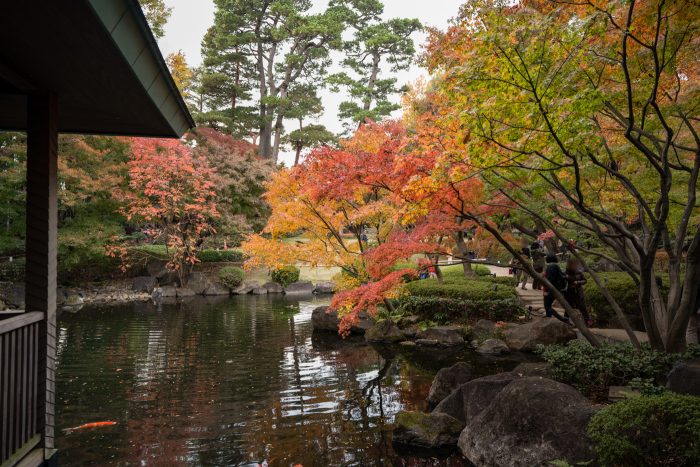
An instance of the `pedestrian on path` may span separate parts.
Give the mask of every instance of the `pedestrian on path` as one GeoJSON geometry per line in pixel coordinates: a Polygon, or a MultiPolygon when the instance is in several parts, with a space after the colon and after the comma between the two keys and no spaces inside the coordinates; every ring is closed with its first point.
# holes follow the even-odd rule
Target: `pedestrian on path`
{"type": "Polygon", "coordinates": [[[700,288],[698,288],[693,309],[694,310],[691,314],[687,329],[686,336],[686,344],[699,344],[700,322],[700,288]]]}
{"type": "Polygon", "coordinates": [[[574,308],[578,309],[589,327],[593,324],[588,312],[585,299],[585,295],[583,289],[583,285],[587,283],[587,279],[585,278],[583,268],[579,260],[571,255],[567,261],[565,273],[567,281],[567,288],[565,293],[565,297],[568,303],[574,308]]]}
{"type": "MultiPolygon", "coordinates": [[[[528,278],[528,274],[525,269],[522,263],[514,256],[510,264],[514,274],[516,281],[516,288],[520,284],[522,278],[522,283],[521,288],[525,291],[528,278]]],[[[522,257],[529,262],[530,260],[530,250],[526,245],[522,247],[520,252],[522,257]]]]}
{"type": "MultiPolygon", "coordinates": [[[[545,269],[545,259],[546,255],[543,248],[539,242],[534,242],[531,247],[530,251],[532,260],[533,268],[537,273],[542,274],[545,269]]],[[[533,290],[540,290],[542,286],[541,282],[535,277],[533,277],[533,290]]]]}
{"type": "MultiPolygon", "coordinates": [[[[547,268],[546,266],[545,275],[546,279],[558,290],[563,293],[566,293],[567,284],[567,280],[565,275],[558,264],[558,259],[556,255],[551,254],[546,257],[547,268]]],[[[570,319],[559,314],[553,307],[555,300],[554,296],[545,286],[544,291],[544,306],[547,317],[554,317],[563,322],[571,325],[570,319]]]]}

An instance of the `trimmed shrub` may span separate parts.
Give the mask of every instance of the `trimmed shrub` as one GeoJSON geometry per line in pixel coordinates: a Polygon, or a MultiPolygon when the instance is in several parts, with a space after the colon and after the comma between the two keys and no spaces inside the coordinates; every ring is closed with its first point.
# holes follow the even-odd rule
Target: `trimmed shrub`
{"type": "Polygon", "coordinates": [[[228,266],[220,269],[218,273],[219,279],[223,285],[232,289],[238,287],[243,281],[244,277],[244,273],[243,269],[232,266],[228,266]]]}
{"type": "Polygon", "coordinates": [[[584,341],[576,340],[564,345],[556,345],[538,348],[537,353],[550,364],[550,374],[554,379],[573,386],[587,396],[595,400],[607,400],[608,388],[615,385],[624,386],[636,379],[649,382],[660,383],[678,360],[693,358],[700,355],[700,346],[691,346],[684,355],[653,351],[647,345],[638,351],[629,343],[604,344],[597,348],[584,341]]]}
{"type": "MultiPolygon", "coordinates": [[[[620,306],[624,314],[632,318],[637,317],[640,319],[632,319],[632,324],[641,329],[641,316],[638,303],[638,287],[627,273],[623,272],[603,272],[598,274],[605,284],[613,297],[620,306]]],[[[613,324],[617,324],[615,314],[613,310],[593,280],[589,276],[587,284],[584,285],[584,292],[588,306],[595,316],[599,324],[603,326],[613,324]]],[[[668,276],[662,276],[662,286],[661,290],[664,295],[668,292],[668,276]]]]}
{"type": "Polygon", "coordinates": [[[467,300],[463,299],[432,296],[408,296],[401,297],[397,301],[398,309],[407,314],[417,315],[426,320],[445,322],[461,320],[489,319],[495,321],[503,321],[512,320],[521,314],[522,309],[517,298],[495,299],[473,299],[467,300]]]}
{"type": "Polygon", "coordinates": [[[242,262],[245,258],[245,257],[242,251],[234,249],[223,250],[205,249],[200,251],[197,256],[200,261],[204,263],[213,262],[242,262]]]}
{"type": "Polygon", "coordinates": [[[12,261],[7,261],[0,263],[0,281],[21,282],[25,280],[25,270],[26,262],[25,258],[17,258],[12,261]]]}
{"type": "Polygon", "coordinates": [[[271,277],[273,281],[279,284],[283,287],[286,287],[290,284],[298,281],[300,276],[300,269],[293,265],[287,265],[280,268],[271,271],[271,277]]]}
{"type": "Polygon", "coordinates": [[[492,276],[491,270],[487,266],[479,264],[472,264],[472,269],[477,276],[492,276]]]}
{"type": "Polygon", "coordinates": [[[628,467],[639,466],[658,466],[691,467],[700,465],[700,398],[692,396],[669,393],[659,395],[634,397],[605,407],[594,415],[588,427],[588,433],[595,443],[600,464],[604,466],[628,467]]]}
{"type": "Polygon", "coordinates": [[[439,297],[470,300],[497,300],[513,298],[518,298],[514,288],[499,284],[489,280],[477,280],[461,278],[460,280],[453,280],[446,276],[442,285],[438,284],[437,279],[427,279],[409,282],[406,286],[408,293],[415,296],[424,296],[439,297]]]}

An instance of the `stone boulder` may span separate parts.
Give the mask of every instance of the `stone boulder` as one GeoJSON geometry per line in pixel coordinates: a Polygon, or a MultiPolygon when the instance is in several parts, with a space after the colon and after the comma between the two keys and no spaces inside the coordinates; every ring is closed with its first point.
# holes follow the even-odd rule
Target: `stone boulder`
{"type": "Polygon", "coordinates": [[[416,335],[417,343],[424,345],[439,345],[444,346],[463,345],[465,341],[462,335],[462,329],[457,327],[449,326],[440,326],[436,327],[433,327],[420,332],[416,335]]]}
{"type": "Polygon", "coordinates": [[[185,298],[192,297],[196,295],[197,295],[194,290],[193,290],[189,287],[180,287],[176,289],[176,294],[177,298],[185,298]]]}
{"type": "Polygon", "coordinates": [[[408,411],[399,413],[396,418],[396,425],[393,431],[393,442],[399,444],[421,447],[422,448],[436,448],[455,445],[464,426],[463,423],[445,414],[429,414],[421,412],[414,412],[408,411]]]}
{"type": "Polygon", "coordinates": [[[532,376],[549,377],[550,364],[545,362],[524,362],[517,365],[511,372],[521,377],[528,376],[532,376]]]}
{"type": "Polygon", "coordinates": [[[284,293],[284,288],[279,284],[271,281],[266,283],[261,286],[266,289],[268,294],[280,294],[284,293]]]}
{"type": "Polygon", "coordinates": [[[165,286],[169,285],[178,286],[180,285],[180,279],[177,272],[166,269],[164,269],[155,276],[159,285],[161,286],[165,286]]]}
{"type": "Polygon", "coordinates": [[[207,275],[201,272],[194,272],[190,274],[187,283],[187,287],[191,289],[195,294],[200,295],[205,295],[207,291],[212,284],[207,275]]]}
{"type": "Polygon", "coordinates": [[[132,290],[138,292],[145,292],[150,294],[157,285],[157,281],[154,277],[146,276],[140,276],[134,278],[132,286],[132,290]]]}
{"type": "MultiPolygon", "coordinates": [[[[337,311],[331,310],[326,306],[321,306],[314,309],[312,313],[312,326],[315,331],[324,331],[337,333],[340,322],[337,311]]],[[[365,312],[359,314],[359,322],[351,327],[351,332],[357,334],[363,334],[374,325],[374,321],[365,312]]]]}
{"type": "Polygon", "coordinates": [[[205,294],[207,296],[223,296],[230,295],[231,291],[229,288],[218,282],[211,282],[209,287],[206,289],[205,294]]]}
{"type": "Polygon", "coordinates": [[[75,307],[82,306],[85,302],[84,298],[80,293],[76,292],[70,292],[66,294],[66,297],[63,303],[63,306],[70,307],[75,307]]]}
{"type": "Polygon", "coordinates": [[[475,339],[481,340],[485,336],[491,336],[496,330],[496,323],[493,321],[485,319],[480,319],[472,326],[472,334],[475,339]]]}
{"type": "Polygon", "coordinates": [[[24,283],[5,283],[2,288],[2,298],[6,305],[10,309],[25,309],[25,287],[24,283]]]}
{"type": "Polygon", "coordinates": [[[366,330],[365,335],[365,339],[367,342],[386,343],[394,343],[399,342],[405,339],[405,337],[401,330],[391,320],[385,319],[376,322],[373,326],[366,330]]]}
{"type": "Polygon", "coordinates": [[[474,379],[463,384],[453,391],[438,404],[433,411],[435,413],[445,413],[463,422],[467,422],[480,413],[489,405],[494,397],[514,380],[520,377],[510,372],[506,372],[474,379]]]}
{"type": "Polygon", "coordinates": [[[587,434],[587,426],[595,410],[588,400],[572,387],[546,378],[528,377],[515,379],[494,397],[491,403],[476,416],[469,419],[459,439],[459,447],[466,458],[476,465],[490,465],[519,467],[548,466],[553,460],[563,460],[573,465],[595,459],[594,446],[587,434]]]}
{"type": "Polygon", "coordinates": [[[268,292],[267,288],[263,287],[255,287],[250,293],[254,295],[266,295],[269,293],[268,292]]]}
{"type": "Polygon", "coordinates": [[[475,350],[477,354],[488,356],[498,356],[510,353],[510,350],[507,344],[500,339],[490,338],[482,342],[475,350]]]}
{"type": "Polygon", "coordinates": [[[439,404],[444,399],[463,384],[473,379],[472,369],[466,362],[459,362],[449,367],[440,369],[433,380],[427,399],[428,403],[432,406],[439,404]]]}
{"type": "Polygon", "coordinates": [[[288,285],[285,289],[285,293],[289,295],[312,295],[316,287],[311,282],[307,281],[299,281],[288,285]]]}
{"type": "Polygon", "coordinates": [[[569,341],[578,338],[572,326],[566,324],[554,318],[541,318],[528,323],[513,327],[505,330],[505,340],[507,344],[512,350],[521,351],[534,351],[537,345],[542,345],[563,344],[569,341]]]}
{"type": "Polygon", "coordinates": [[[334,282],[328,281],[320,282],[316,284],[314,291],[315,294],[322,295],[326,295],[335,293],[336,286],[334,282]]]}
{"type": "Polygon", "coordinates": [[[672,391],[678,393],[700,396],[700,359],[696,359],[690,361],[678,362],[668,375],[667,382],[667,387],[672,391]]]}
{"type": "Polygon", "coordinates": [[[245,295],[250,293],[256,288],[260,287],[259,283],[255,282],[244,282],[236,288],[231,290],[231,293],[238,295],[245,295]]]}
{"type": "Polygon", "coordinates": [[[158,287],[154,290],[154,294],[158,291],[160,298],[175,298],[177,295],[177,290],[175,286],[161,286],[163,287],[158,287]]]}

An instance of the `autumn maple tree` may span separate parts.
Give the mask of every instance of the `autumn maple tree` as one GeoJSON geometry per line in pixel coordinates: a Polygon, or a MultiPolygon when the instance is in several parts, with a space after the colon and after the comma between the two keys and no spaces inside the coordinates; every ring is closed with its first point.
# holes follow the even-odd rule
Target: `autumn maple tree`
{"type": "MultiPolygon", "coordinates": [[[[690,2],[643,2],[639,1],[583,2],[531,1],[520,3],[472,0],[465,4],[457,21],[444,33],[434,32],[427,48],[426,61],[437,80],[435,89],[461,123],[471,164],[476,167],[490,192],[499,194],[512,211],[529,216],[564,242],[576,231],[597,239],[604,251],[580,248],[575,252],[582,260],[604,258],[627,272],[639,287],[638,301],[652,347],[676,352],[684,347],[684,334],[700,281],[700,234],[698,229],[697,182],[700,165],[700,139],[698,135],[698,9],[690,2]],[[662,292],[654,272],[659,249],[668,257],[668,294],[662,292]]],[[[464,214],[489,231],[517,256],[517,251],[502,238],[500,231],[473,212],[464,214]]],[[[551,290],[569,311],[564,299],[551,290]]],[[[568,313],[576,319],[575,309],[568,313]]]]}
{"type": "MultiPolygon", "coordinates": [[[[148,240],[166,243],[169,260],[167,266],[179,274],[181,281],[185,279],[191,265],[197,263],[197,250],[206,236],[215,232],[211,222],[219,216],[212,171],[203,158],[194,156],[190,148],[178,140],[137,138],[130,141],[132,153],[128,163],[129,190],[118,191],[115,195],[124,205],[122,212],[128,222],[139,225],[148,240]]],[[[124,243],[110,246],[110,255],[120,255],[127,261],[131,260],[124,243]]]]}

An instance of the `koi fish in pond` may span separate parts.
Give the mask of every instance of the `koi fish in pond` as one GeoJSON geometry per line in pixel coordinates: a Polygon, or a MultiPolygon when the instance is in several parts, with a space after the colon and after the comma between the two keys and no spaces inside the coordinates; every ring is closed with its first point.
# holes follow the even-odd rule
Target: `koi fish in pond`
{"type": "Polygon", "coordinates": [[[72,432],[78,430],[93,428],[98,428],[108,426],[116,425],[118,423],[114,421],[103,421],[99,422],[93,422],[84,424],[76,427],[68,428],[62,430],[67,434],[72,432]]]}

